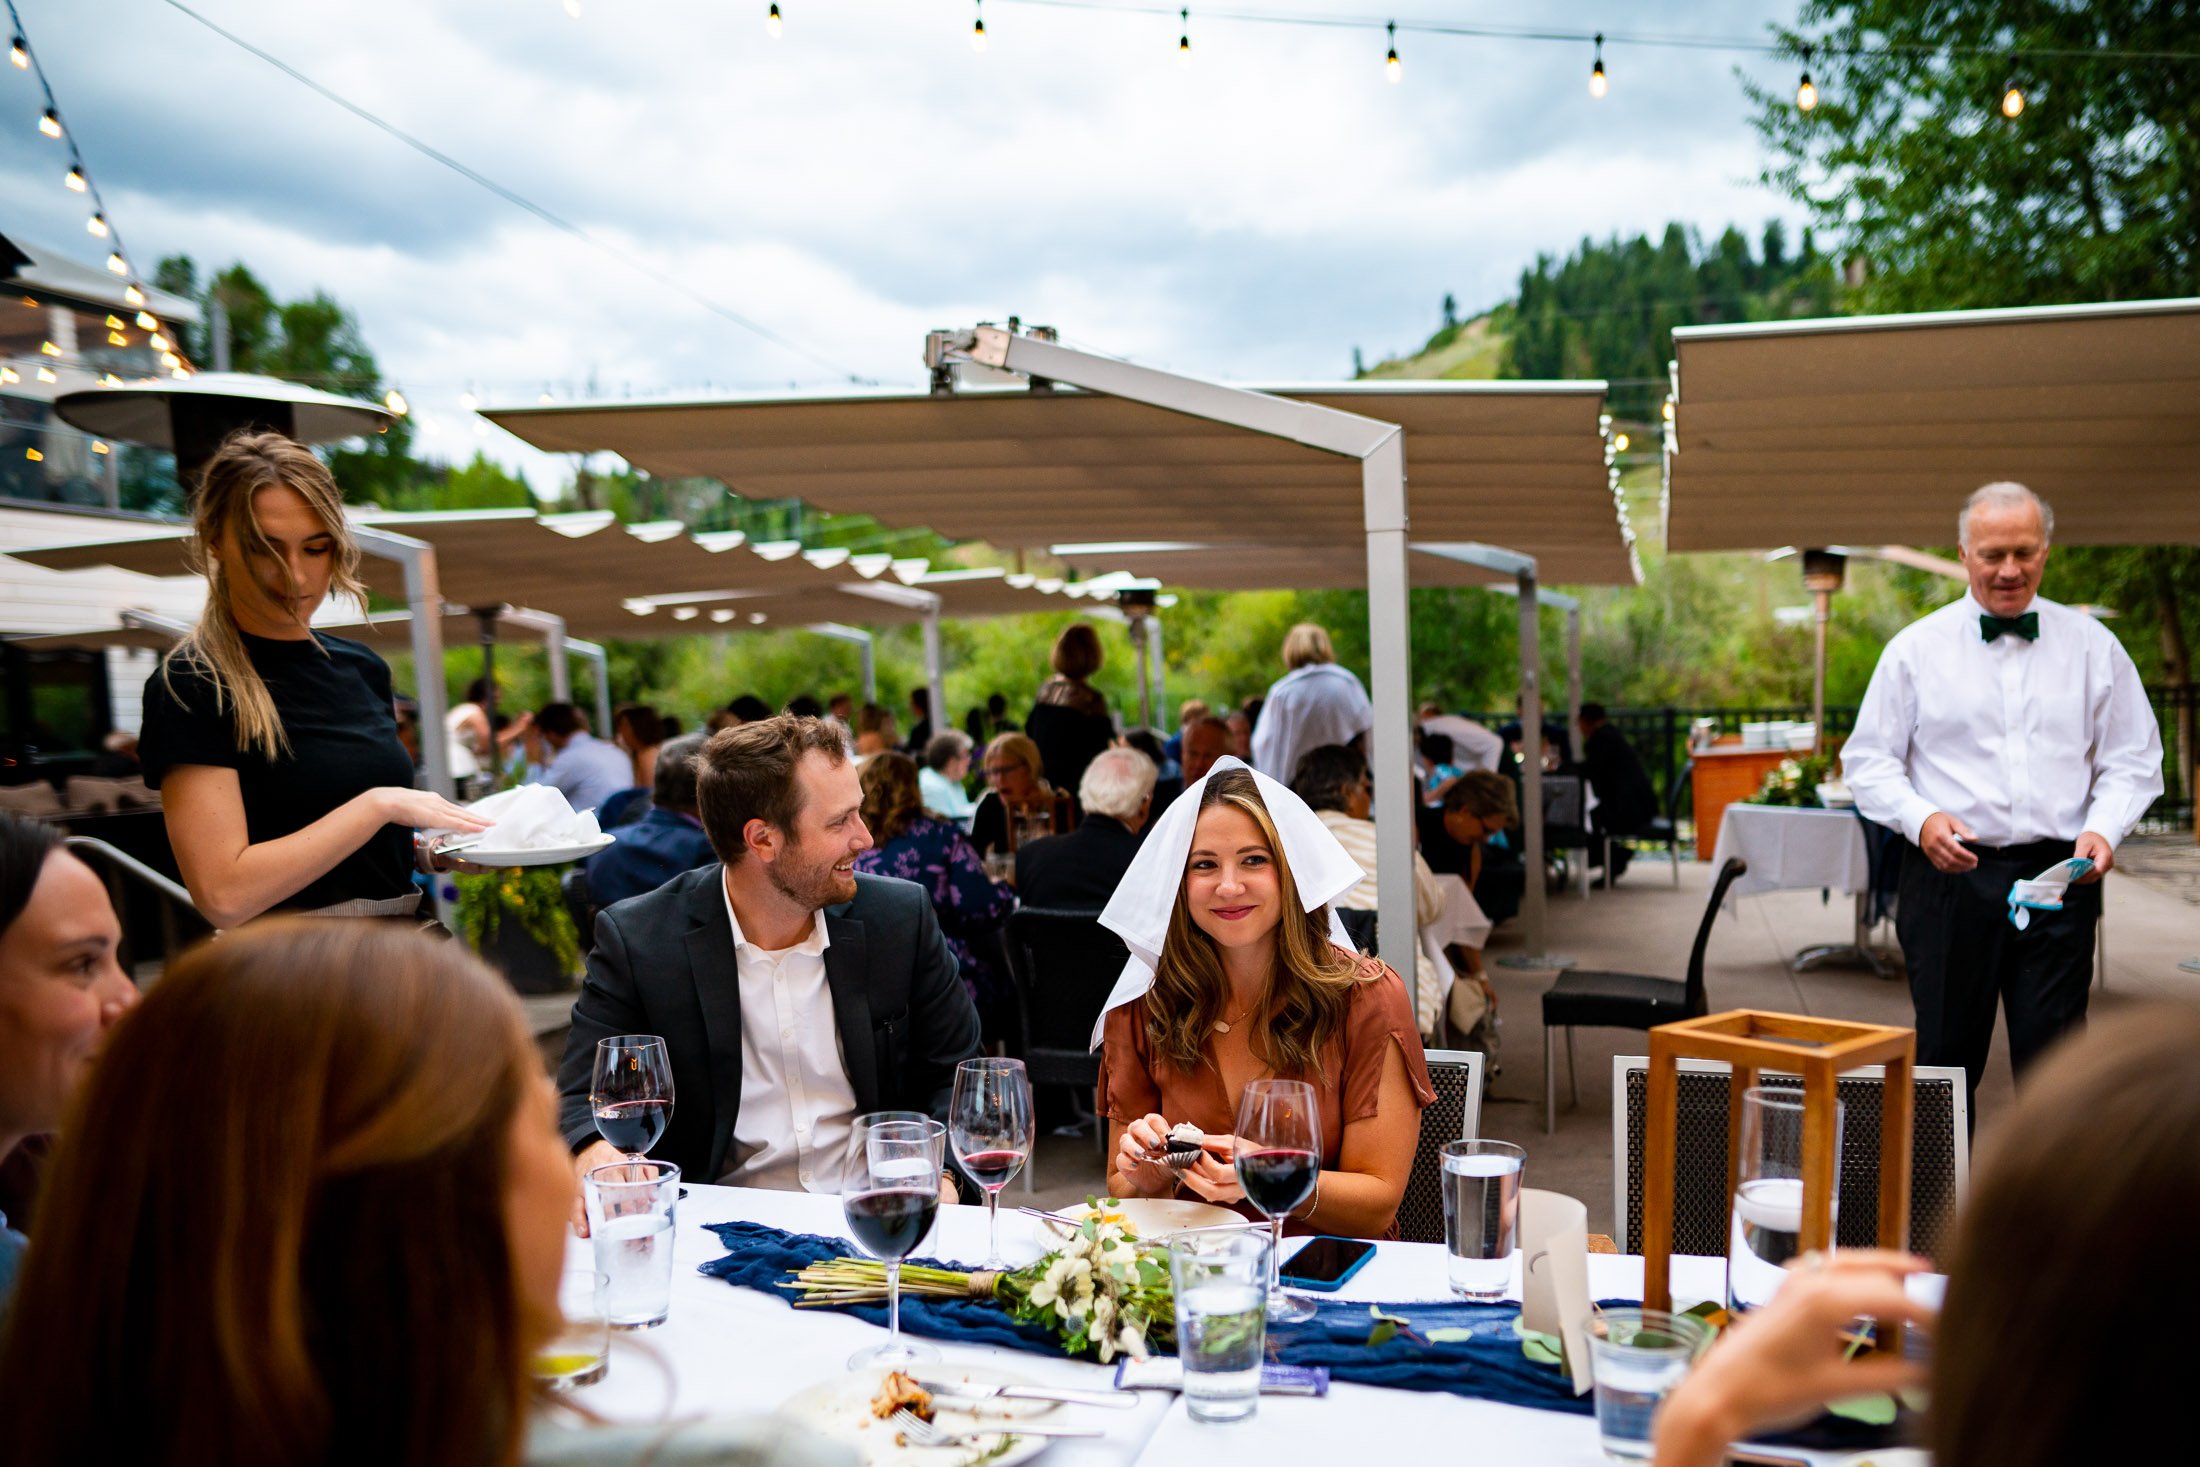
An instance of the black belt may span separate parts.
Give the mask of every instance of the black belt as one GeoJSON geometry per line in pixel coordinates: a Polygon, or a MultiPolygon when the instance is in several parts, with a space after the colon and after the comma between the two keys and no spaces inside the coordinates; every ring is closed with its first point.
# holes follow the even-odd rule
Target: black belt
{"type": "Polygon", "coordinates": [[[2074,840],[2046,839],[2016,845],[1997,847],[1966,841],[1962,845],[1981,859],[2023,864],[2035,862],[2045,863],[2067,858],[2074,851],[2074,840]]]}

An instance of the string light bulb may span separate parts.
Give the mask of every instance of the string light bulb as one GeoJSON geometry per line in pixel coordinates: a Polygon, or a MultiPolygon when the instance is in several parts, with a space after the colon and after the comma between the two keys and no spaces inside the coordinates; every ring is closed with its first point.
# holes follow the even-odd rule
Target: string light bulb
{"type": "Polygon", "coordinates": [[[120,331],[110,330],[107,334],[107,341],[110,346],[125,347],[129,344],[126,335],[120,331]]]}
{"type": "Polygon", "coordinates": [[[157,352],[166,352],[174,350],[174,344],[164,335],[156,332],[148,337],[148,344],[157,352]]]}
{"type": "Polygon", "coordinates": [[[107,258],[106,265],[109,272],[127,277],[129,270],[127,262],[119,253],[111,252],[107,258]]]}
{"type": "Polygon", "coordinates": [[[11,41],[10,60],[17,69],[28,69],[30,62],[30,58],[27,41],[22,35],[16,34],[11,41]]]}
{"type": "Polygon", "coordinates": [[[1607,95],[1608,82],[1601,54],[1603,36],[1599,33],[1594,36],[1595,53],[1591,76],[1587,85],[1592,98],[1602,99],[1607,95]]]}
{"type": "Polygon", "coordinates": [[[1804,54],[1804,63],[1796,95],[1796,104],[1799,110],[1807,113],[1813,110],[1817,104],[1818,94],[1809,69],[1811,54],[1807,49],[1804,54]]]}
{"type": "Polygon", "coordinates": [[[162,353],[159,359],[162,366],[172,372],[181,367],[181,358],[173,352],[162,353]]]}
{"type": "Polygon", "coordinates": [[[42,114],[38,124],[40,132],[49,138],[58,139],[63,135],[62,124],[55,108],[48,107],[42,114]]]}
{"type": "Polygon", "coordinates": [[[40,350],[41,354],[52,357],[59,357],[62,349],[54,342],[49,339],[41,342],[40,350]]]}
{"type": "Polygon", "coordinates": [[[782,38],[784,26],[780,8],[775,0],[769,6],[765,24],[766,33],[771,39],[776,40],[782,38]]]}
{"type": "Polygon", "coordinates": [[[1615,452],[1622,453],[1628,451],[1631,441],[1629,435],[1623,431],[1616,434],[1612,440],[1612,446],[1615,452]]]}
{"type": "Polygon", "coordinates": [[[104,456],[111,453],[110,446],[104,441],[95,439],[91,445],[91,452],[96,455],[104,456]]]}
{"type": "Polygon", "coordinates": [[[401,392],[394,388],[387,392],[383,401],[386,408],[395,415],[402,417],[408,413],[409,405],[401,392]]]}
{"type": "Polygon", "coordinates": [[[105,325],[111,330],[119,330],[125,327],[125,322],[117,315],[110,313],[105,319],[105,325]]]}
{"type": "Polygon", "coordinates": [[[1669,423],[1674,422],[1676,414],[1674,401],[1669,398],[1662,405],[1662,418],[1669,423]]]}
{"type": "Polygon", "coordinates": [[[1395,44],[1395,21],[1390,21],[1386,26],[1389,42],[1384,68],[1386,80],[1394,85],[1402,80],[1402,65],[1395,44]]]}
{"type": "Polygon", "coordinates": [[[148,331],[159,330],[159,322],[149,311],[139,310],[135,318],[136,323],[139,327],[148,331]]]}
{"type": "Polygon", "coordinates": [[[88,190],[88,182],[80,168],[72,165],[65,177],[65,185],[70,191],[82,193],[88,190]]]}
{"type": "Polygon", "coordinates": [[[87,232],[98,238],[108,238],[111,232],[110,228],[102,213],[96,212],[89,217],[86,224],[87,232]]]}
{"type": "Polygon", "coordinates": [[[1192,50],[1188,32],[1188,7],[1180,10],[1181,31],[1177,53],[1179,65],[1183,67],[1190,67],[1192,60],[1192,50]]]}
{"type": "Polygon", "coordinates": [[[43,462],[44,454],[37,447],[26,448],[26,458],[31,462],[43,462]]]}
{"type": "Polygon", "coordinates": [[[56,374],[48,367],[41,365],[36,370],[36,378],[40,383],[51,384],[58,380],[56,374]]]}
{"type": "Polygon", "coordinates": [[[987,37],[985,24],[982,15],[982,0],[976,0],[975,8],[976,16],[971,38],[971,45],[974,52],[983,54],[987,46],[987,37]]]}
{"type": "Polygon", "coordinates": [[[146,304],[146,298],[143,292],[134,281],[126,286],[124,293],[125,299],[131,306],[142,307],[146,304]]]}
{"type": "Polygon", "coordinates": [[[2005,118],[2016,119],[2025,109],[2027,100],[2013,74],[2006,81],[2003,95],[2000,104],[2000,111],[2005,118]]]}
{"type": "Polygon", "coordinates": [[[20,373],[13,366],[0,366],[0,384],[12,385],[21,382],[20,373]]]}

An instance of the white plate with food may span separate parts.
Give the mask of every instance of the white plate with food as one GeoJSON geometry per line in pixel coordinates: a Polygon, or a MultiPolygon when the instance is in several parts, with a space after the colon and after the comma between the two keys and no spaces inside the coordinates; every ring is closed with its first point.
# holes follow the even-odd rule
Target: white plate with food
{"type": "Polygon", "coordinates": [[[607,832],[590,841],[540,848],[508,850],[492,850],[476,845],[455,844],[439,847],[439,852],[478,866],[496,868],[547,866],[585,859],[609,847],[616,839],[615,834],[607,832]]]}
{"type": "Polygon", "coordinates": [[[1156,1240],[1173,1232],[1202,1227],[1254,1223],[1238,1212],[1212,1204],[1189,1199],[1167,1198],[1133,1198],[1125,1199],[1103,1199],[1097,1209],[1090,1203],[1064,1208],[1053,1214],[1072,1227],[1096,1212],[1104,1219],[1119,1219],[1141,1240],[1156,1240]]]}
{"type": "MultiPolygon", "coordinates": [[[[1059,1404],[1051,1401],[961,1398],[924,1391],[906,1377],[899,1377],[889,1389],[890,1373],[880,1368],[850,1371],[807,1388],[785,1401],[777,1414],[827,1438],[854,1447],[865,1467],[953,1467],[983,1461],[990,1467],[1012,1467],[1036,1455],[1050,1443],[1048,1438],[1013,1435],[1013,1423],[1054,1413],[1059,1404]],[[922,1447],[907,1444],[891,1417],[896,1407],[907,1404],[948,1430],[998,1424],[1004,1429],[948,1446],[922,1447]]],[[[928,1379],[965,1382],[984,1386],[1041,1384],[1029,1377],[983,1365],[929,1362],[917,1367],[928,1379]]]]}

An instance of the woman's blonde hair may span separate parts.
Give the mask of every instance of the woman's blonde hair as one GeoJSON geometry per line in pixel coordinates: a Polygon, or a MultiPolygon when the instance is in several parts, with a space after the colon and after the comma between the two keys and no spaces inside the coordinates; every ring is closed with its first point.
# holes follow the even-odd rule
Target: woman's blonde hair
{"type": "Polygon", "coordinates": [[[163,658],[162,678],[170,693],[179,697],[173,679],[177,668],[203,676],[212,688],[216,714],[229,709],[239,746],[273,760],[290,754],[290,744],[266,685],[248,655],[231,603],[231,577],[250,572],[217,552],[226,545],[239,548],[247,560],[263,556],[279,560],[256,519],[253,500],[260,490],[286,488],[302,496],[334,543],[330,592],[354,598],[364,612],[367,591],[358,574],[360,551],[343,512],[341,491],[326,466],[302,445],[280,433],[246,430],[230,435],[205,466],[192,509],[191,567],[208,581],[207,601],[199,623],[163,658]]]}
{"type": "Polygon", "coordinates": [[[1336,660],[1331,639],[1324,628],[1315,623],[1300,623],[1293,626],[1286,635],[1282,649],[1282,657],[1287,669],[1293,671],[1309,665],[1332,663],[1336,660]]]}
{"type": "MultiPolygon", "coordinates": [[[[1274,859],[1282,908],[1277,934],[1275,967],[1259,1006],[1266,1022],[1252,1031],[1254,1051],[1281,1077],[1320,1075],[1322,1051],[1343,1025],[1352,988],[1360,979],[1360,964],[1330,941],[1327,906],[1305,911],[1280,837],[1250,772],[1233,768],[1208,777],[1199,812],[1227,804],[1254,820],[1274,859]]],[[[1230,987],[1214,942],[1192,921],[1187,900],[1188,869],[1171,914],[1153,988],[1145,1000],[1146,1034],[1151,1051],[1181,1073],[1198,1069],[1206,1038],[1223,1014],[1230,987]]]]}
{"type": "Polygon", "coordinates": [[[11,1460],[148,1463],[403,1463],[410,1467],[518,1467],[527,1422],[529,1348],[556,1328],[526,1296],[505,1212],[515,1127],[543,1083],[541,1066],[510,988],[464,947],[383,922],[282,917],[230,932],[183,955],[115,1032],[70,1113],[0,1349],[0,1408],[11,1460]]]}
{"type": "Polygon", "coordinates": [[[1013,732],[998,734],[987,746],[984,763],[989,766],[995,763],[997,756],[1022,765],[1027,769],[1037,789],[1043,792],[1051,790],[1045,776],[1043,758],[1037,744],[1025,734],[1013,732]]]}

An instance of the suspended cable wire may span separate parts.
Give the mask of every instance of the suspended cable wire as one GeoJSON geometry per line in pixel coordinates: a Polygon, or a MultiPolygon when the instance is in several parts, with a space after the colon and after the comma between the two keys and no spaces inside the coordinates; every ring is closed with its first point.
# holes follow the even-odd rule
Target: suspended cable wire
{"type": "Polygon", "coordinates": [[[558,214],[396,126],[267,51],[206,17],[181,0],[164,2],[228,42],[278,70],[301,85],[442,166],[596,250],[690,299],[707,311],[788,352],[827,369],[849,382],[871,385],[866,378],[700,292],[681,279],[623,251],[586,228],[558,214]]]}

